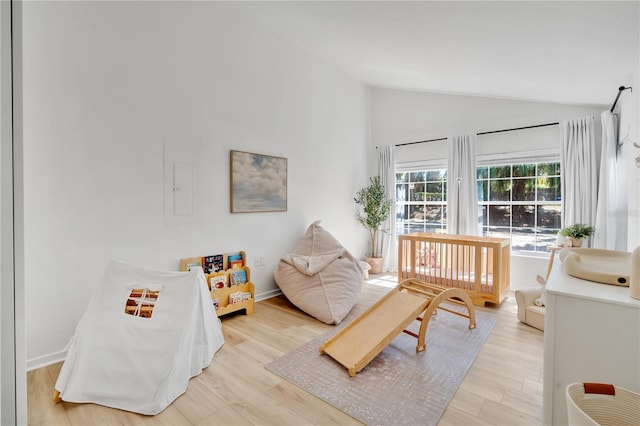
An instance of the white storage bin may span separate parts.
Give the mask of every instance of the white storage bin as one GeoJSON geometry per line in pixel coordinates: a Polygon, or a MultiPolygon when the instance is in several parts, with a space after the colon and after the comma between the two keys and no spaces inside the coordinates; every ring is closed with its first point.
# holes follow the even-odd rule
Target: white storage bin
{"type": "Polygon", "coordinates": [[[566,387],[566,394],[569,426],[640,426],[640,394],[613,385],[593,383],[573,383],[566,387]]]}

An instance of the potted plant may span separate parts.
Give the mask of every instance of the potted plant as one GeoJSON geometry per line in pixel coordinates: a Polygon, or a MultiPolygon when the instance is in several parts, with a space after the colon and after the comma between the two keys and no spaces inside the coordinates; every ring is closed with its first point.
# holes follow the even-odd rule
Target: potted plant
{"type": "Polygon", "coordinates": [[[570,245],[565,242],[564,245],[574,247],[581,247],[583,239],[593,235],[595,232],[595,227],[584,224],[579,223],[568,227],[562,228],[559,232],[559,234],[569,239],[571,243],[570,245]]]}
{"type": "Polygon", "coordinates": [[[362,211],[358,213],[357,220],[370,232],[371,256],[365,256],[365,261],[371,265],[371,274],[379,274],[382,270],[382,263],[383,259],[381,254],[382,246],[380,239],[381,226],[389,216],[393,201],[388,195],[384,186],[381,182],[379,176],[370,177],[370,184],[357,192],[354,200],[357,204],[362,206],[362,211]]]}

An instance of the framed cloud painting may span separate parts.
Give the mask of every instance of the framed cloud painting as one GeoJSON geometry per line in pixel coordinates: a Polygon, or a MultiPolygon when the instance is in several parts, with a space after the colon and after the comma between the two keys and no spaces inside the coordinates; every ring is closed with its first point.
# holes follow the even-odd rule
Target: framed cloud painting
{"type": "Polygon", "coordinates": [[[287,158],[230,150],[230,207],[232,213],[259,212],[274,212],[287,211],[287,158]]]}

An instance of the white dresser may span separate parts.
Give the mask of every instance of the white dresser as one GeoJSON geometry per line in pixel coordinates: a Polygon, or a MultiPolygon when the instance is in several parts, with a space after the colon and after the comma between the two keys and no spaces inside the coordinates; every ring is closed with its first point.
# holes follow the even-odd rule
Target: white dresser
{"type": "Polygon", "coordinates": [[[609,383],[640,393],[640,301],[630,297],[628,288],[586,281],[569,276],[561,263],[557,263],[552,271],[547,287],[544,340],[543,425],[567,425],[565,388],[573,382],[592,382],[609,383]]]}

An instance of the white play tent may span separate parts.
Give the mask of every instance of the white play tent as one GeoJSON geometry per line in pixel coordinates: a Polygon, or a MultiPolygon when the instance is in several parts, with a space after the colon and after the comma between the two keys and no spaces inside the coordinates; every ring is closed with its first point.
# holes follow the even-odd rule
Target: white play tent
{"type": "Polygon", "coordinates": [[[190,378],[197,375],[210,364],[215,353],[224,343],[221,325],[213,306],[202,269],[197,267],[188,272],[175,272],[155,271],[113,261],[107,269],[102,283],[91,300],[67,348],[68,353],[55,387],[63,401],[82,403],[89,402],[148,415],[157,415],[186,390],[190,378]],[[140,315],[141,309],[134,308],[134,312],[125,313],[128,299],[130,304],[154,308],[150,314],[140,315]],[[143,289],[143,294],[137,298],[132,295],[132,289],[143,289]],[[147,295],[157,290],[157,298],[147,295]]]}

